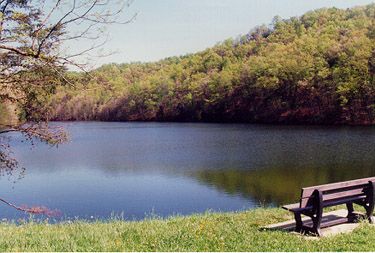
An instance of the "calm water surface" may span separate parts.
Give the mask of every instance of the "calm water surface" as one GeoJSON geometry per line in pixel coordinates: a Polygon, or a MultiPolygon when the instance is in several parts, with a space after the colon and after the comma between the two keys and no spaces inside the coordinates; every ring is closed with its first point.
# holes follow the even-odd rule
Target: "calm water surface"
{"type": "MultiPolygon", "coordinates": [[[[0,188],[1,196],[18,204],[42,205],[61,210],[64,218],[105,219],[115,215],[122,215],[128,219],[142,219],[150,215],[167,216],[178,214],[182,215],[210,210],[215,211],[232,211],[264,206],[277,206],[297,200],[300,187],[375,175],[375,127],[320,127],[223,124],[161,123],[126,123],[76,122],[74,123],[56,123],[64,126],[70,134],[71,141],[67,144],[61,145],[58,149],[39,144],[33,149],[21,142],[19,136],[13,136],[15,155],[26,169],[25,177],[13,183],[18,175],[0,177],[0,188]]],[[[0,209],[1,217],[13,219],[25,216],[1,204],[0,209]]]]}

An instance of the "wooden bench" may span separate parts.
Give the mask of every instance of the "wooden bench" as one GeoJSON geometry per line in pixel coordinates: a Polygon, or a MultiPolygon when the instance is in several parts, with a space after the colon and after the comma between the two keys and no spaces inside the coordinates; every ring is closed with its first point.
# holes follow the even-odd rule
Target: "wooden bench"
{"type": "Polygon", "coordinates": [[[300,202],[283,206],[283,208],[294,213],[296,224],[295,230],[298,232],[309,232],[319,236],[321,235],[321,228],[349,222],[357,222],[361,216],[369,220],[370,224],[374,222],[373,214],[374,206],[374,197],[375,177],[371,177],[354,180],[302,188],[301,193],[300,202]],[[323,208],[339,205],[346,204],[348,212],[347,217],[335,220],[322,224],[323,208]],[[354,212],[353,203],[364,207],[365,211],[365,215],[360,215],[354,212]],[[301,216],[302,214],[311,218],[313,226],[309,227],[304,225],[301,216]]]}

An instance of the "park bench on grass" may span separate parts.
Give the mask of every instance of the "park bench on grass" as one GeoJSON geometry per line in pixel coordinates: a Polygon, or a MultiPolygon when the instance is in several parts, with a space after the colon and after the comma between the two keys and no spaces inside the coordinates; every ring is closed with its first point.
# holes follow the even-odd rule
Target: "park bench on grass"
{"type": "Polygon", "coordinates": [[[374,197],[375,177],[371,177],[367,178],[341,182],[303,188],[302,187],[300,202],[283,206],[283,208],[294,213],[296,224],[295,231],[304,233],[309,232],[321,237],[320,228],[327,227],[339,224],[357,222],[361,218],[369,219],[370,224],[374,222],[373,214],[374,206],[374,197]],[[335,206],[345,204],[349,214],[345,217],[327,222],[321,225],[323,212],[323,208],[328,207],[335,206]],[[353,203],[362,206],[366,211],[364,216],[354,212],[353,203]],[[302,214],[311,218],[313,225],[312,227],[305,226],[301,218],[302,214]]]}

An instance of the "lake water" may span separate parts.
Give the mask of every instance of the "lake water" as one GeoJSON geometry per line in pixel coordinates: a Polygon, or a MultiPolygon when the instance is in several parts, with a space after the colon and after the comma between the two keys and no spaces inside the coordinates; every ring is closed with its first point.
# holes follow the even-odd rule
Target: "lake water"
{"type": "MultiPolygon", "coordinates": [[[[18,175],[0,177],[0,196],[20,205],[41,205],[60,210],[65,218],[104,219],[121,215],[127,219],[141,219],[154,215],[165,217],[179,214],[183,215],[208,211],[236,211],[262,206],[278,206],[296,201],[301,187],[312,185],[371,176],[375,176],[375,127],[324,127],[253,125],[239,124],[161,123],[126,123],[76,122],[74,123],[55,123],[63,126],[70,134],[70,142],[59,147],[58,149],[39,144],[34,148],[20,141],[19,136],[13,136],[13,145],[16,156],[22,165],[26,167],[26,172],[23,178],[14,182],[18,175]]],[[[0,204],[0,215],[12,220],[25,215],[0,204]]]]}

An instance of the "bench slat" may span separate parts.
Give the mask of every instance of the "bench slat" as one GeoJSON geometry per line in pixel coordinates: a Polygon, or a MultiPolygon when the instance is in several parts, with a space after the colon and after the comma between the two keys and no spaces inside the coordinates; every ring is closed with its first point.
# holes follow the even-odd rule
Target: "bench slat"
{"type": "Polygon", "coordinates": [[[363,195],[364,193],[364,189],[362,186],[362,188],[350,190],[348,191],[338,192],[331,194],[327,194],[323,195],[323,201],[327,201],[342,198],[349,197],[359,195],[363,195]]]}
{"type": "Polygon", "coordinates": [[[329,201],[327,201],[323,203],[323,207],[335,206],[338,205],[350,202],[351,201],[360,200],[366,198],[366,195],[357,195],[359,196],[354,196],[349,198],[349,197],[342,199],[337,199],[329,201]]]}
{"type": "Polygon", "coordinates": [[[300,207],[303,208],[307,206],[310,198],[315,190],[319,190],[323,192],[323,201],[325,201],[350,196],[363,193],[363,191],[370,180],[375,182],[375,177],[368,177],[370,178],[365,178],[336,183],[314,186],[302,188],[301,195],[300,203],[300,207]],[[324,193],[327,192],[327,194],[324,193]]]}
{"type": "Polygon", "coordinates": [[[348,187],[365,184],[369,182],[370,181],[374,181],[375,183],[375,177],[368,177],[370,178],[365,178],[353,180],[342,182],[333,183],[315,186],[307,187],[302,188],[302,194],[301,198],[309,197],[313,193],[315,189],[317,189],[321,191],[325,191],[342,188],[348,187]]]}
{"type": "MultiPolygon", "coordinates": [[[[328,201],[336,199],[340,199],[342,198],[355,196],[364,194],[364,189],[366,189],[366,187],[364,186],[360,187],[362,188],[347,190],[348,191],[336,192],[329,194],[323,194],[323,201],[328,201]]],[[[313,197],[311,195],[310,197],[302,199],[301,200],[301,206],[303,207],[307,206],[309,199],[313,197]]]]}

